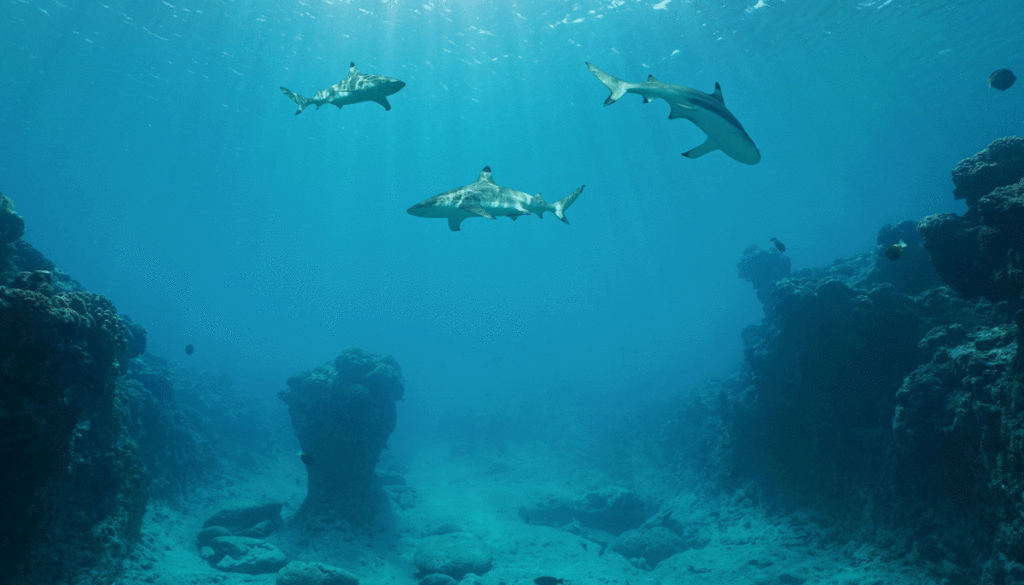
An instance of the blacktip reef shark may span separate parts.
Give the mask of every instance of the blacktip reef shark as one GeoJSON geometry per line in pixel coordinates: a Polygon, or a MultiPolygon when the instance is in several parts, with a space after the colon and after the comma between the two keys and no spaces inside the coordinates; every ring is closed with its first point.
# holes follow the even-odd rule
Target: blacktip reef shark
{"type": "Polygon", "coordinates": [[[490,166],[485,166],[474,183],[462,186],[430,198],[418,203],[407,210],[409,214],[419,217],[438,218],[447,218],[451,231],[459,231],[461,222],[469,217],[481,217],[494,219],[498,216],[508,216],[515,221],[518,216],[536,214],[542,219],[544,212],[553,212],[562,222],[569,224],[565,212],[581,193],[584,187],[582,185],[572,193],[552,204],[547,203],[539,193],[535,196],[513,189],[498,185],[493,181],[490,166]]]}
{"type": "Polygon", "coordinates": [[[668,102],[671,108],[669,119],[685,118],[691,121],[707,135],[707,140],[699,146],[683,153],[685,157],[695,159],[715,150],[721,150],[736,161],[750,165],[758,163],[761,158],[759,151],[736,118],[725,106],[720,85],[716,81],[714,93],[710,94],[684,86],[660,82],[651,74],[645,83],[629,83],[605,73],[590,63],[585,63],[589,69],[612,93],[604,102],[605,106],[614,103],[628,92],[641,95],[645,104],[659,97],[668,102]]]}
{"type": "Polygon", "coordinates": [[[315,104],[318,110],[323,104],[333,104],[340,109],[345,105],[368,101],[372,101],[381,104],[387,111],[392,108],[386,97],[402,89],[407,84],[397,79],[371,74],[365,75],[360,73],[354,63],[350,63],[349,73],[347,78],[324,90],[319,90],[313,98],[306,98],[281,86],[283,93],[297,104],[298,108],[294,115],[300,114],[309,104],[315,104]]]}

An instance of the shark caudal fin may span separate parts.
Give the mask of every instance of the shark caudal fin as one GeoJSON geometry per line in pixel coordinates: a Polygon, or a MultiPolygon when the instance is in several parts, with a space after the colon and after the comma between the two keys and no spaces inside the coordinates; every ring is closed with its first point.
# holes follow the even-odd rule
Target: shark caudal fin
{"type": "Polygon", "coordinates": [[[297,104],[298,108],[294,115],[300,114],[312,101],[287,89],[288,88],[281,87],[282,92],[297,104]]]}
{"type": "Polygon", "coordinates": [[[565,215],[565,211],[569,208],[581,193],[585,185],[581,185],[580,187],[570,194],[554,203],[554,213],[561,221],[567,224],[569,223],[565,215]]]}
{"type": "Polygon", "coordinates": [[[622,97],[634,84],[629,83],[608,74],[602,71],[592,64],[588,62],[586,64],[588,68],[611,92],[610,96],[604,102],[605,106],[612,104],[622,97]]]}

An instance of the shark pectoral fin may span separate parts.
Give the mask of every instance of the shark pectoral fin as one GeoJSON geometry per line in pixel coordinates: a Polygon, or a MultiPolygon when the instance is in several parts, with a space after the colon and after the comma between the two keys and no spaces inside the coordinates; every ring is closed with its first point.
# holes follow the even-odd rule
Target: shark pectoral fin
{"type": "Polygon", "coordinates": [[[458,208],[478,216],[490,219],[496,219],[492,214],[482,207],[478,205],[462,205],[458,208]]]}
{"type": "Polygon", "coordinates": [[[719,149],[719,146],[709,137],[703,144],[689,151],[682,153],[682,156],[693,159],[698,158],[715,150],[719,149]]]}
{"type": "Polygon", "coordinates": [[[386,97],[380,97],[379,99],[375,99],[374,101],[380,104],[384,107],[386,111],[388,111],[392,108],[389,102],[386,97]]]}
{"type": "Polygon", "coordinates": [[[643,96],[643,102],[644,104],[649,103],[652,101],[649,97],[645,96],[643,96]]]}
{"type": "Polygon", "coordinates": [[[670,112],[669,119],[674,119],[682,117],[687,117],[689,111],[697,109],[695,107],[680,103],[672,103],[670,112]]]}
{"type": "Polygon", "coordinates": [[[464,218],[465,217],[456,217],[452,216],[448,218],[448,223],[451,231],[460,231],[460,225],[464,218]]]}

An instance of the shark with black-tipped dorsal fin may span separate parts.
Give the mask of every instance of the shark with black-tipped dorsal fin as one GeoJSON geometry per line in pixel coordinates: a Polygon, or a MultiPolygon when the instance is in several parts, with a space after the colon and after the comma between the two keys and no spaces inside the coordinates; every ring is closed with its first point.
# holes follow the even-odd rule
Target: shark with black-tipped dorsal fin
{"type": "Polygon", "coordinates": [[[309,104],[315,104],[317,108],[325,104],[333,104],[340,109],[345,105],[368,101],[372,101],[381,104],[387,111],[392,108],[386,97],[393,94],[404,88],[405,83],[393,78],[371,74],[360,74],[354,63],[350,63],[349,73],[347,78],[324,90],[319,90],[313,98],[306,98],[281,86],[283,93],[297,104],[298,108],[294,115],[300,114],[309,104]]]}
{"type": "Polygon", "coordinates": [[[435,196],[418,203],[407,210],[409,214],[419,217],[438,218],[447,218],[451,231],[459,231],[461,222],[469,217],[481,217],[494,219],[498,216],[508,216],[515,221],[518,216],[536,213],[541,219],[546,211],[553,212],[562,222],[569,224],[565,212],[581,193],[584,187],[582,185],[572,193],[552,204],[547,203],[539,193],[535,196],[513,189],[498,185],[493,181],[490,166],[485,166],[475,182],[435,196]]]}
{"type": "Polygon", "coordinates": [[[604,102],[605,106],[614,103],[628,92],[641,95],[645,104],[659,97],[668,102],[671,108],[669,119],[685,118],[691,121],[707,135],[707,140],[701,145],[681,154],[688,158],[697,158],[715,150],[720,150],[738,162],[753,165],[759,162],[761,158],[759,151],[738,120],[725,106],[720,85],[716,81],[714,93],[710,94],[684,86],[662,83],[651,74],[645,83],[629,83],[605,73],[590,63],[585,63],[589,69],[612,93],[604,102]]]}

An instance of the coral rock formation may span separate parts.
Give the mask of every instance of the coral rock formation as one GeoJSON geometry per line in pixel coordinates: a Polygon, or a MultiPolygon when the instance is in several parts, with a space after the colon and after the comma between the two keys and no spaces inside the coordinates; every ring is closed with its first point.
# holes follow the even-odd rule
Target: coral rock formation
{"type": "Polygon", "coordinates": [[[333,361],[290,378],[287,382],[289,388],[279,393],[279,397],[287,404],[293,427],[303,451],[312,458],[307,466],[308,478],[307,496],[298,514],[331,515],[358,525],[368,525],[387,505],[386,497],[375,475],[374,467],[396,423],[396,402],[403,397],[404,383],[399,365],[392,357],[370,354],[358,349],[348,349],[333,361]]]}
{"type": "Polygon", "coordinates": [[[967,201],[968,210],[962,217],[952,213],[929,216],[919,222],[918,230],[924,239],[924,246],[931,254],[932,262],[945,282],[965,298],[983,297],[993,302],[1010,301],[1020,308],[1024,282],[1024,138],[1011,137],[995,141],[986,150],[959,164],[953,176],[957,189],[967,201]]]}
{"type": "Polygon", "coordinates": [[[123,325],[110,300],[88,292],[55,293],[50,272],[26,272],[15,284],[28,288],[0,287],[0,420],[6,437],[0,449],[0,464],[5,474],[0,486],[0,530],[6,535],[0,548],[0,574],[23,575],[26,582],[45,583],[64,579],[87,567],[98,576],[113,574],[138,533],[145,507],[147,479],[129,431],[130,409],[125,394],[116,388],[115,355],[126,347],[123,325]]]}
{"type": "Polygon", "coordinates": [[[962,162],[954,173],[956,197],[968,200],[968,213],[931,216],[918,223],[918,230],[943,287],[924,266],[923,254],[907,223],[881,229],[877,251],[818,270],[804,271],[757,288],[759,299],[769,292],[763,323],[744,330],[749,386],[739,383],[725,389],[727,402],[718,411],[732,447],[730,472],[734,478],[755,478],[785,499],[799,501],[840,518],[867,520],[874,534],[891,542],[895,554],[910,554],[950,582],[1010,583],[1020,581],[1024,556],[1024,383],[1021,355],[1024,225],[1024,138],[996,140],[986,151],[962,162]],[[899,238],[909,244],[898,261],[888,261],[880,251],[899,238]]]}

